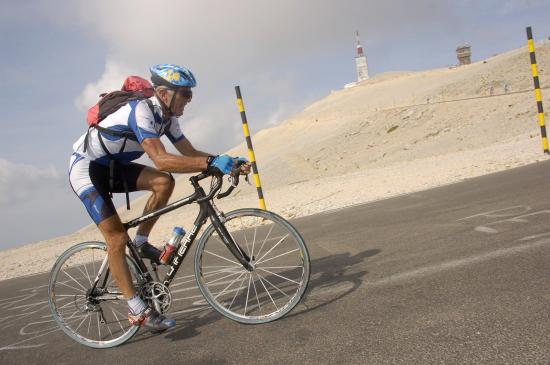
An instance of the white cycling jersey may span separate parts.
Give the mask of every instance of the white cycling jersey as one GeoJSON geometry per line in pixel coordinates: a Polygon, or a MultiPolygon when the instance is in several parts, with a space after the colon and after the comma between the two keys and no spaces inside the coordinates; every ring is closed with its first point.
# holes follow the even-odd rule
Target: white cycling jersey
{"type": "Polygon", "coordinates": [[[109,160],[113,158],[123,163],[132,161],[142,156],[144,151],[140,143],[147,138],[159,138],[163,135],[167,136],[171,142],[175,143],[185,138],[180,128],[177,117],[172,117],[164,121],[162,108],[155,95],[149,99],[153,103],[154,115],[146,100],[132,101],[101,121],[100,126],[115,131],[122,131],[133,132],[137,138],[137,142],[123,137],[110,135],[90,127],[86,151],[84,147],[86,134],[82,135],[73,145],[74,155],[105,165],[109,165],[109,160]],[[101,137],[111,156],[103,149],[97,134],[101,132],[101,137]]]}

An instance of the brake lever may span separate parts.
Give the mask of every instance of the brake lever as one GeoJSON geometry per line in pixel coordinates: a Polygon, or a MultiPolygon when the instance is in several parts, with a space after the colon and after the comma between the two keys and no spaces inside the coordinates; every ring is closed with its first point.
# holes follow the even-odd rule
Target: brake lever
{"type": "Polygon", "coordinates": [[[211,190],[208,195],[202,198],[197,199],[195,202],[200,203],[204,201],[212,199],[213,196],[221,189],[223,182],[223,178],[220,176],[213,175],[211,176],[217,180],[214,187],[211,190]]]}
{"type": "Polygon", "coordinates": [[[234,176],[230,175],[228,178],[228,182],[229,181],[231,186],[235,188],[238,186],[239,182],[239,177],[238,173],[234,176]]]}

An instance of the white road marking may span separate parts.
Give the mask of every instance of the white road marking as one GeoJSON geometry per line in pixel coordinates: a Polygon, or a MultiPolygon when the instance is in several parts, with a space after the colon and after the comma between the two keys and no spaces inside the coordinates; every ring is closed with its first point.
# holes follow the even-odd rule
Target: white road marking
{"type": "Polygon", "coordinates": [[[550,244],[550,238],[546,238],[538,241],[523,244],[509,248],[505,248],[478,255],[473,256],[460,259],[452,260],[434,265],[431,265],[405,272],[400,273],[389,276],[376,281],[366,283],[367,286],[381,286],[398,282],[432,275],[443,271],[471,265],[483,262],[502,257],[513,255],[525,251],[541,247],[550,244]]]}
{"type": "Polygon", "coordinates": [[[478,217],[495,218],[500,218],[513,216],[526,213],[532,208],[529,206],[518,205],[520,206],[514,206],[501,209],[484,212],[473,215],[456,220],[459,221],[466,220],[478,217]],[[503,213],[503,212],[511,211],[508,213],[503,213]]]}

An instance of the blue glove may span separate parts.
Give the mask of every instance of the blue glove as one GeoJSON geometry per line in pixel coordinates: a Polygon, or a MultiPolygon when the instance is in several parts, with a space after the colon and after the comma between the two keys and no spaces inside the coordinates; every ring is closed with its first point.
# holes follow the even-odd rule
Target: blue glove
{"type": "Polygon", "coordinates": [[[245,164],[249,162],[248,159],[247,159],[243,157],[235,157],[234,159],[237,166],[239,166],[243,164],[245,164]]]}
{"type": "Polygon", "coordinates": [[[234,159],[231,157],[227,155],[222,155],[215,157],[211,162],[209,168],[215,168],[217,169],[224,174],[230,174],[232,170],[234,163],[234,159]]]}

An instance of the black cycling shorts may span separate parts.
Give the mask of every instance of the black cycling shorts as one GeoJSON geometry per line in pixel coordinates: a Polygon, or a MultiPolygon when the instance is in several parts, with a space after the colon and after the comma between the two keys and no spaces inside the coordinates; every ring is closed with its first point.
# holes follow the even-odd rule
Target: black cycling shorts
{"type": "Polygon", "coordinates": [[[92,220],[98,225],[102,221],[116,214],[116,210],[110,193],[118,193],[125,192],[124,183],[124,179],[126,181],[128,192],[137,191],[137,181],[140,174],[146,166],[136,163],[116,164],[114,169],[113,180],[113,189],[110,188],[110,183],[109,179],[110,175],[109,167],[87,159],[75,153],[71,158],[69,173],[70,182],[74,192],[78,196],[85,206],[92,220]]]}

